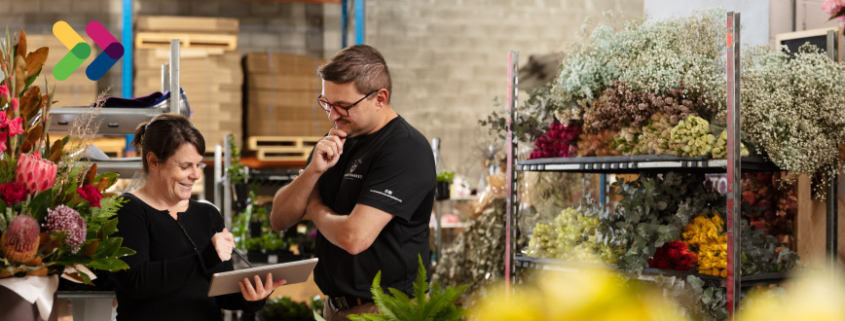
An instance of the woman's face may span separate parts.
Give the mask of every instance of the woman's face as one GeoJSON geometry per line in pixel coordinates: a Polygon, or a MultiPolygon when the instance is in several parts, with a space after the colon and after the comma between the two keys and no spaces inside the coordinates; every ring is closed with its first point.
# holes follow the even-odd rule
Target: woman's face
{"type": "Polygon", "coordinates": [[[155,166],[151,166],[151,174],[157,175],[159,183],[164,186],[157,186],[166,196],[168,200],[177,201],[190,199],[191,195],[191,190],[195,182],[201,178],[203,164],[201,163],[203,158],[198,152],[195,146],[189,143],[183,143],[169,159],[163,162],[157,162],[155,166]]]}

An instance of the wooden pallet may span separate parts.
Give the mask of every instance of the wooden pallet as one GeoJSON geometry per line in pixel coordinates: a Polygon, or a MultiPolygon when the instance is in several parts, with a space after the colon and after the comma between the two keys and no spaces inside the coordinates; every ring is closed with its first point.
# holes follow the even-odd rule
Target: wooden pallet
{"type": "Polygon", "coordinates": [[[275,148],[261,148],[257,150],[256,158],[262,161],[306,161],[310,155],[314,147],[298,148],[291,148],[277,147],[275,148]]]}
{"type": "Polygon", "coordinates": [[[285,152],[294,149],[306,149],[310,154],[310,151],[322,137],[318,136],[253,136],[248,139],[248,148],[251,150],[262,151],[260,150],[277,151],[285,152]]]}
{"type": "Polygon", "coordinates": [[[220,49],[232,51],[237,49],[237,36],[233,35],[217,34],[181,33],[138,32],[136,36],[136,41],[135,43],[136,49],[164,49],[169,48],[171,39],[180,39],[180,48],[189,49],[220,49]]]}

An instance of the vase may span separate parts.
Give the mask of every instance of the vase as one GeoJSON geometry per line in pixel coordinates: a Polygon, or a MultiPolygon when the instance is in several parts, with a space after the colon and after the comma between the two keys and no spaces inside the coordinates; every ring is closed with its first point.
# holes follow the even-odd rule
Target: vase
{"type": "Polygon", "coordinates": [[[448,182],[437,182],[436,184],[436,188],[435,199],[438,200],[446,200],[450,198],[450,183],[448,182]]]}
{"type": "Polygon", "coordinates": [[[41,321],[58,321],[58,314],[56,292],[58,285],[58,276],[53,275],[51,276],[29,276],[22,278],[13,277],[0,279],[0,314],[0,320],[41,321]]]}

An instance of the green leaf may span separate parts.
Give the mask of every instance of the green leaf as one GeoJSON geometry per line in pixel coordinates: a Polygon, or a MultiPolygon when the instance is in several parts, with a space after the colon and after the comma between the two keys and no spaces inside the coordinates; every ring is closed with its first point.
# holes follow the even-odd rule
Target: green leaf
{"type": "Polygon", "coordinates": [[[72,255],[68,256],[63,256],[61,259],[54,261],[54,264],[65,266],[72,266],[76,264],[87,265],[92,261],[92,259],[79,255],[72,255]]]}
{"type": "Polygon", "coordinates": [[[111,258],[100,258],[92,261],[88,264],[88,268],[102,270],[113,272],[129,269],[129,266],[123,261],[119,259],[111,258]]]}
{"type": "Polygon", "coordinates": [[[426,302],[426,297],[425,293],[429,291],[429,285],[426,281],[426,271],[422,260],[421,255],[418,254],[418,259],[419,265],[415,282],[413,284],[414,291],[414,295],[420,305],[423,306],[426,302]]]}
{"type": "Polygon", "coordinates": [[[105,236],[109,236],[116,232],[117,228],[118,220],[117,218],[114,218],[110,220],[104,225],[103,225],[101,229],[102,229],[103,233],[105,236]]]}
{"type": "Polygon", "coordinates": [[[110,187],[115,184],[119,176],[119,174],[111,172],[107,172],[96,176],[94,180],[95,183],[100,181],[103,178],[109,178],[108,185],[110,187]]]}
{"type": "Polygon", "coordinates": [[[43,69],[41,69],[38,71],[33,75],[27,78],[26,83],[24,90],[25,93],[30,87],[37,79],[43,69]]]}
{"type": "Polygon", "coordinates": [[[120,258],[119,257],[134,255],[136,254],[136,251],[126,247],[121,247],[113,254],[115,255],[112,256],[120,258]]]}
{"type": "Polygon", "coordinates": [[[121,247],[122,242],[122,238],[115,237],[113,238],[107,238],[101,241],[98,247],[94,257],[95,259],[99,259],[111,257],[115,256],[115,254],[121,247]]]}
{"type": "Polygon", "coordinates": [[[68,136],[63,137],[61,141],[62,143],[62,147],[66,146],[68,143],[70,139],[70,138],[69,134],[68,136]]]}
{"type": "Polygon", "coordinates": [[[48,208],[52,203],[53,196],[52,195],[52,189],[48,189],[40,193],[33,198],[29,206],[31,211],[31,215],[38,221],[40,222],[46,217],[48,208]]]}

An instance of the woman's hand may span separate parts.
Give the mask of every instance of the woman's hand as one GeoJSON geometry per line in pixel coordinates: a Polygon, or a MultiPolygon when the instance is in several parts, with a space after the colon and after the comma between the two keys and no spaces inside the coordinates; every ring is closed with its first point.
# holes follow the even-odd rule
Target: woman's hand
{"type": "Polygon", "coordinates": [[[273,282],[272,274],[268,272],[265,284],[258,275],[254,276],[256,286],[254,287],[246,277],[243,281],[239,281],[239,285],[243,296],[247,301],[258,301],[266,298],[272,293],[274,289],[282,285],[286,284],[286,280],[281,280],[273,282]]]}
{"type": "Polygon", "coordinates": [[[219,232],[213,235],[212,239],[213,246],[214,246],[221,261],[227,261],[231,259],[232,251],[235,246],[232,233],[228,232],[225,227],[222,232],[219,232]]]}

